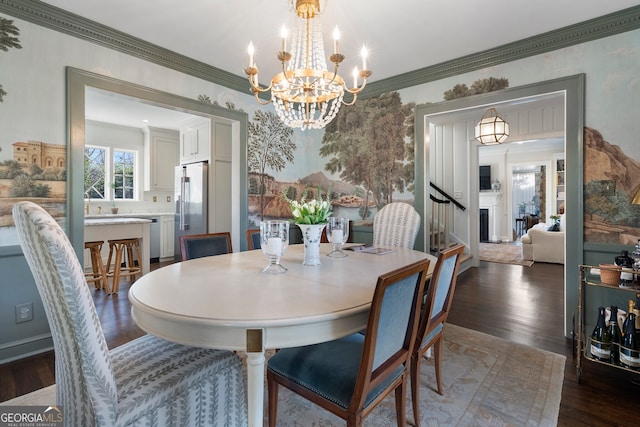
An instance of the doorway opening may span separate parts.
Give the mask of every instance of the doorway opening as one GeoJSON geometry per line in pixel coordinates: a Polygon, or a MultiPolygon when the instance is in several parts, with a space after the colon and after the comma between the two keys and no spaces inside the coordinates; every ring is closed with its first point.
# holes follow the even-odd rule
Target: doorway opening
{"type": "MultiPolygon", "coordinates": [[[[463,212],[454,212],[452,222],[456,225],[457,237],[468,245],[471,259],[466,267],[478,266],[479,226],[478,220],[479,202],[475,195],[479,193],[478,177],[470,172],[478,169],[478,144],[473,137],[473,128],[483,110],[491,106],[499,105],[500,111],[505,111],[508,120],[508,109],[524,103],[533,102],[549,97],[561,96],[563,101],[559,117],[564,125],[563,139],[565,143],[565,213],[573,219],[566,224],[566,243],[572,247],[565,251],[565,265],[580,265],[583,258],[583,242],[581,235],[583,228],[581,187],[583,166],[583,153],[582,146],[584,123],[584,74],[568,77],[456,100],[416,107],[416,208],[427,225],[431,221],[428,189],[431,181],[444,187],[446,191],[459,196],[469,209],[463,212]],[[458,119],[447,132],[441,132],[438,125],[443,119],[455,115],[461,115],[467,117],[461,124],[458,119]],[[437,140],[439,136],[457,139],[457,141],[449,140],[446,145],[437,140]]],[[[564,293],[565,297],[564,336],[571,336],[572,326],[572,315],[577,305],[577,270],[573,268],[565,268],[564,293]]],[[[418,242],[426,250],[430,250],[427,227],[422,226],[418,242]]],[[[508,179],[504,170],[502,180],[508,179]]],[[[510,207],[510,200],[506,200],[506,205],[510,207]]]]}
{"type": "MultiPolygon", "coordinates": [[[[231,137],[232,177],[230,203],[233,222],[231,231],[235,239],[233,245],[246,250],[246,241],[243,237],[247,227],[247,176],[246,141],[248,118],[246,113],[200,102],[196,100],[142,86],[70,67],[67,67],[67,95],[69,152],[68,156],[70,165],[82,165],[84,161],[85,135],[85,101],[87,88],[92,88],[138,100],[153,106],[226,121],[231,125],[231,137]]],[[[70,193],[67,199],[69,216],[67,220],[70,239],[80,259],[82,259],[84,244],[84,184],[84,167],[72,167],[69,172],[69,185],[70,193]]]]}

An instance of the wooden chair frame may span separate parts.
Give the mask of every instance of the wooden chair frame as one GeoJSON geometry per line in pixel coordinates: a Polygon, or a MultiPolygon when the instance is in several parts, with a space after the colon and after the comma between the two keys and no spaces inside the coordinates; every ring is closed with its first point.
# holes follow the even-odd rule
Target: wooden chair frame
{"type": "Polygon", "coordinates": [[[419,396],[420,364],[422,357],[430,347],[434,347],[433,353],[438,394],[443,394],[441,376],[442,342],[443,333],[442,329],[436,333],[425,343],[425,339],[440,325],[444,325],[449,313],[455,289],[460,262],[465,246],[459,244],[450,248],[441,251],[426,291],[417,332],[416,342],[412,351],[410,368],[412,403],[415,424],[419,426],[419,396]],[[437,288],[443,284],[439,283],[445,262],[452,257],[456,257],[452,272],[451,282],[440,311],[433,313],[437,288]]]}
{"type": "Polygon", "coordinates": [[[219,232],[217,233],[209,233],[190,235],[186,235],[180,236],[180,240],[181,260],[184,261],[191,259],[188,255],[188,242],[191,241],[196,240],[213,239],[226,238],[226,241],[228,249],[228,253],[233,253],[232,246],[231,236],[230,232],[219,232]]]}
{"type": "Polygon", "coordinates": [[[259,237],[260,233],[260,229],[258,228],[256,229],[250,229],[246,230],[246,241],[247,239],[248,250],[253,250],[258,249],[260,248],[255,246],[253,240],[253,236],[257,234],[259,237]]]}
{"type": "Polygon", "coordinates": [[[269,423],[269,427],[275,427],[276,423],[278,395],[278,384],[282,385],[347,421],[347,426],[361,426],[363,418],[392,391],[395,391],[397,422],[399,426],[406,426],[405,410],[408,369],[407,365],[416,341],[419,310],[424,292],[424,284],[430,261],[426,259],[380,276],[378,280],[372,303],[364,340],[363,351],[353,394],[350,403],[346,409],[341,406],[290,380],[269,369],[267,370],[269,423]],[[381,310],[386,290],[390,285],[416,274],[418,275],[409,316],[409,322],[402,347],[375,369],[373,367],[381,310]],[[364,407],[368,393],[399,366],[404,366],[403,374],[385,388],[368,406],[364,407]]]}

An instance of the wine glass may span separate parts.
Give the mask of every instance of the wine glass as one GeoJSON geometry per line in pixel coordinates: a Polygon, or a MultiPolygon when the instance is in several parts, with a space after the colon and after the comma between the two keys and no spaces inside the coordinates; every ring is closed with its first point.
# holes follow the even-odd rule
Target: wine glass
{"type": "Polygon", "coordinates": [[[329,217],[327,227],[327,238],[332,245],[333,245],[332,250],[327,256],[335,258],[343,258],[348,256],[342,249],[343,244],[347,241],[349,233],[349,221],[347,218],[335,217],[329,217]]]}
{"type": "Polygon", "coordinates": [[[285,273],[289,270],[280,263],[280,259],[287,250],[289,242],[289,222],[282,220],[274,220],[270,221],[262,221],[260,224],[260,230],[261,248],[263,252],[269,260],[269,264],[261,271],[268,274],[280,274],[285,273]]]}

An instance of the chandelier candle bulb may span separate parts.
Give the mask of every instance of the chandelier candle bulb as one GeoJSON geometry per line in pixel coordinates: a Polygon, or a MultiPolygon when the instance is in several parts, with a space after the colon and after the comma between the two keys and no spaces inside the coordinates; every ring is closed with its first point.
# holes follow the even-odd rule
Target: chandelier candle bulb
{"type": "Polygon", "coordinates": [[[288,32],[285,26],[283,25],[281,29],[282,47],[281,46],[282,52],[286,52],[286,41],[288,33],[288,32]]]}
{"type": "Polygon", "coordinates": [[[363,67],[362,65],[363,70],[366,70],[367,68],[367,60],[368,52],[366,48],[367,47],[363,45],[361,52],[361,54],[363,62],[363,67]]]}
{"type": "Polygon", "coordinates": [[[255,50],[253,45],[252,42],[250,42],[248,47],[249,61],[249,67],[253,67],[254,65],[254,54],[255,50]]]}
{"type": "Polygon", "coordinates": [[[340,33],[337,26],[336,26],[333,32],[334,44],[334,52],[335,54],[339,53],[339,43],[340,33]]]}

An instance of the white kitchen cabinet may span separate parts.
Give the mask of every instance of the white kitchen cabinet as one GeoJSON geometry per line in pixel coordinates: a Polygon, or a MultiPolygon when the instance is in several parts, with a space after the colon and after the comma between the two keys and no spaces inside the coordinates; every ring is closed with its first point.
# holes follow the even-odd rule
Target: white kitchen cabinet
{"type": "Polygon", "coordinates": [[[160,258],[174,257],[174,215],[170,216],[161,216],[161,241],[160,258]]]}
{"type": "Polygon", "coordinates": [[[210,119],[199,118],[186,122],[180,133],[180,164],[192,163],[198,161],[205,161],[209,159],[211,140],[210,119]]]}
{"type": "Polygon", "coordinates": [[[147,127],[145,131],[144,156],[144,191],[173,191],[174,187],[174,178],[173,169],[179,164],[178,151],[178,147],[180,135],[178,131],[151,127],[147,127]]]}

